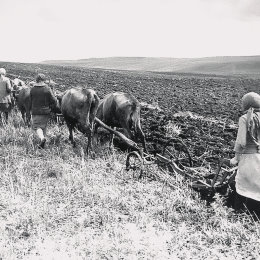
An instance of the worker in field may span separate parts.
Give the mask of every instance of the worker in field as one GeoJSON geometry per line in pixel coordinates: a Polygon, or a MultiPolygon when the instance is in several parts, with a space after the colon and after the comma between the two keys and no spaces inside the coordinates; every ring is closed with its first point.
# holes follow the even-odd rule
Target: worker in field
{"type": "Polygon", "coordinates": [[[251,92],[244,95],[242,99],[242,107],[243,115],[239,119],[239,126],[234,149],[235,153],[235,157],[230,160],[230,164],[234,166],[238,164],[238,171],[235,179],[236,183],[236,193],[235,208],[236,210],[243,209],[245,206],[251,210],[257,212],[257,208],[260,204],[260,134],[260,95],[254,92],[251,92]]]}
{"type": "Polygon", "coordinates": [[[4,68],[0,68],[0,111],[1,115],[3,112],[5,115],[5,122],[8,123],[8,117],[10,110],[11,112],[12,104],[11,95],[12,89],[11,84],[9,78],[6,77],[6,71],[4,68]]]}
{"type": "Polygon", "coordinates": [[[44,148],[46,140],[46,136],[47,124],[49,120],[51,110],[51,106],[53,108],[58,108],[58,103],[50,87],[45,83],[47,77],[43,74],[38,74],[36,78],[36,82],[32,88],[30,93],[31,97],[31,104],[30,104],[32,116],[32,127],[34,131],[35,129],[38,139],[39,137],[40,142],[38,147],[40,148],[44,148]]]}

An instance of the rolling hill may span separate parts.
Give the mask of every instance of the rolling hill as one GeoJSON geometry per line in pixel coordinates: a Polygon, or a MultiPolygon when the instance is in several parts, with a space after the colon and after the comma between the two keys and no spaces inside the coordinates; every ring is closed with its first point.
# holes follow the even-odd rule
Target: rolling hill
{"type": "Polygon", "coordinates": [[[260,75],[260,56],[225,56],[221,57],[191,58],[170,58],[136,57],[120,57],[100,58],[96,58],[73,60],[47,60],[42,62],[42,64],[46,64],[68,66],[72,66],[88,68],[96,68],[120,70],[148,71],[169,72],[191,73],[225,75],[234,75],[238,74],[249,75],[260,75]]]}

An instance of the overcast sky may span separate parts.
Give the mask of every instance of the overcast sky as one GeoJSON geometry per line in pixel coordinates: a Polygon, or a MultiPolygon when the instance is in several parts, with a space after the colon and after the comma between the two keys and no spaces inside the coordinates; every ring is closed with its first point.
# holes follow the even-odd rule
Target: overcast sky
{"type": "Polygon", "coordinates": [[[247,55],[260,55],[260,0],[71,0],[0,0],[1,11],[0,20],[1,27],[0,54],[0,61],[38,62],[49,59],[79,59],[95,57],[127,56],[164,57],[193,57],[247,55]]]}

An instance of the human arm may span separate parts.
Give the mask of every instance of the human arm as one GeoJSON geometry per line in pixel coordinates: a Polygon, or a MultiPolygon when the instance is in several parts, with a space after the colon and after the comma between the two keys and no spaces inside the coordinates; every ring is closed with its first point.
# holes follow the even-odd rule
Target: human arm
{"type": "Polygon", "coordinates": [[[241,118],[240,116],[239,122],[238,131],[236,140],[234,149],[235,153],[235,156],[230,160],[230,164],[233,166],[239,163],[240,157],[244,150],[246,145],[246,135],[247,131],[246,126],[246,118],[242,116],[241,118]]]}
{"type": "Polygon", "coordinates": [[[237,165],[239,162],[241,154],[239,153],[235,153],[235,156],[231,159],[230,160],[230,165],[233,166],[237,165]]]}
{"type": "Polygon", "coordinates": [[[6,89],[7,93],[11,93],[12,91],[12,87],[9,79],[7,77],[6,82],[6,89]]]}
{"type": "Polygon", "coordinates": [[[30,93],[28,104],[29,103],[28,105],[29,109],[30,112],[32,109],[32,92],[33,88],[31,88],[30,93]]]}
{"type": "Polygon", "coordinates": [[[54,94],[51,88],[49,88],[49,98],[51,110],[52,110],[56,113],[61,113],[59,104],[58,100],[54,94]]]}

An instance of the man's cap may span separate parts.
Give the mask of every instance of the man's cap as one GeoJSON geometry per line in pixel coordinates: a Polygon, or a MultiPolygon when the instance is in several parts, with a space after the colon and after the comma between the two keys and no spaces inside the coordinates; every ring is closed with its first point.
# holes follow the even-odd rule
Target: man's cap
{"type": "Polygon", "coordinates": [[[36,77],[36,81],[37,83],[41,81],[45,81],[46,79],[46,78],[45,74],[40,73],[40,75],[39,73],[36,77]]]}

